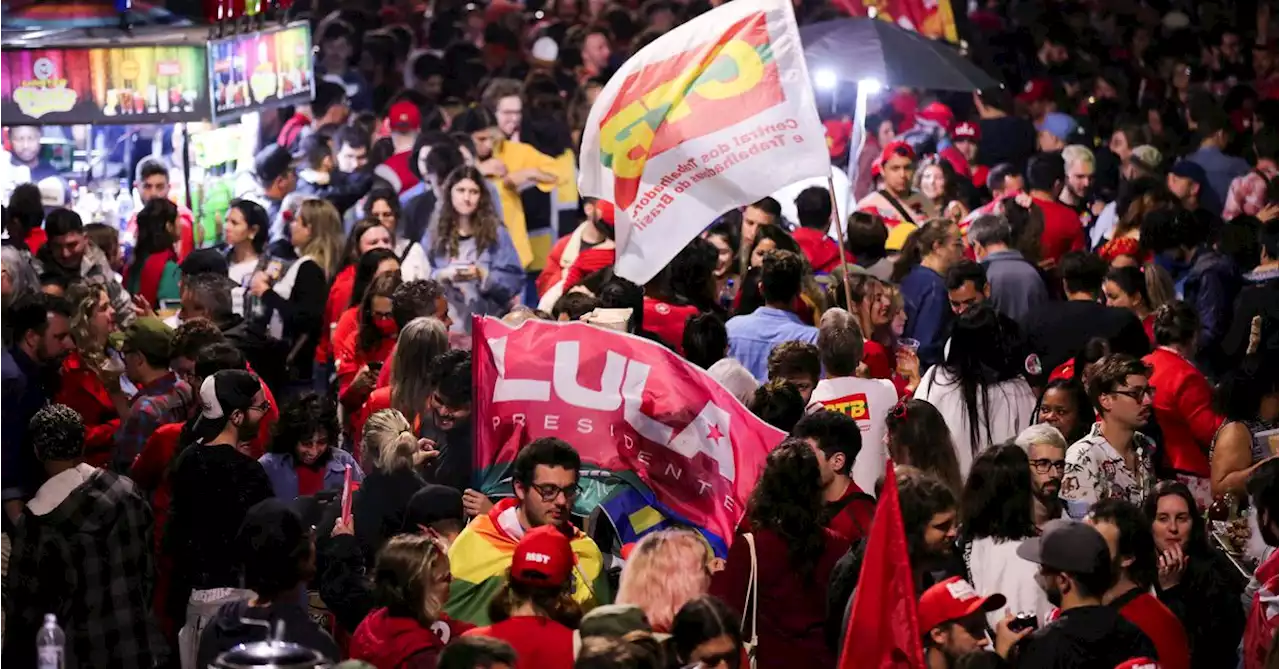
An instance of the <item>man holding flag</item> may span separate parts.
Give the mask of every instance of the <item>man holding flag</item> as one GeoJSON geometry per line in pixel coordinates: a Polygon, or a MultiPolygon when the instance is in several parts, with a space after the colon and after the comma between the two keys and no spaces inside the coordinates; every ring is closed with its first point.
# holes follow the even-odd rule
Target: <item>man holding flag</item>
{"type": "Polygon", "coordinates": [[[791,3],[784,0],[739,0],[723,5],[667,33],[632,56],[610,80],[593,105],[583,133],[579,191],[586,196],[599,198],[616,205],[617,275],[643,286],[715,217],[803,179],[830,175],[830,161],[823,127],[818,116],[791,3]]]}

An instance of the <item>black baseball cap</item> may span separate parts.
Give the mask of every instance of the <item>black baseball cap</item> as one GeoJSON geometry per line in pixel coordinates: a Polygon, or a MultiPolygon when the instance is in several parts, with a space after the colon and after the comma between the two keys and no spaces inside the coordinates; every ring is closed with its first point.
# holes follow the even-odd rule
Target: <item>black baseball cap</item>
{"type": "Polygon", "coordinates": [[[462,493],[453,487],[436,484],[428,484],[416,492],[409,501],[401,531],[416,533],[419,525],[426,527],[438,521],[454,519],[461,521],[464,517],[462,493]]]}
{"type": "Polygon", "coordinates": [[[1094,527],[1078,521],[1058,519],[1047,524],[1041,536],[1027,539],[1017,548],[1016,553],[1021,558],[1061,572],[1083,574],[1094,574],[1109,570],[1111,563],[1110,551],[1104,538],[1094,527]]]}
{"type": "Polygon", "coordinates": [[[183,276],[194,276],[204,274],[214,274],[226,277],[229,273],[229,264],[226,256],[218,250],[213,248],[193,250],[180,264],[180,271],[183,276]]]}
{"type": "Polygon", "coordinates": [[[287,149],[276,144],[269,144],[255,156],[255,174],[264,187],[268,186],[276,179],[284,175],[294,167],[294,158],[287,149]]]}

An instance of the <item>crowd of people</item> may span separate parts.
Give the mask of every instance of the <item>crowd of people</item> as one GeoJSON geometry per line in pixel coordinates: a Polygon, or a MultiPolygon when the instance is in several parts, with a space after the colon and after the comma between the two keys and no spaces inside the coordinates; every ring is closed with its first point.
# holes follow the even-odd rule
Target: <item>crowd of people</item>
{"type": "MultiPolygon", "coordinates": [[[[716,218],[645,286],[614,275],[616,211],[610,202],[578,197],[575,172],[586,115],[610,75],[630,54],[719,2],[554,2],[538,10],[500,0],[411,11],[406,3],[312,2],[317,84],[311,105],[264,114],[262,146],[224,215],[220,246],[194,248],[190,212],[170,201],[168,168],[154,157],[137,164],[133,249],[122,250],[117,230],[45,203],[36,184],[17,185],[3,212],[3,659],[30,667],[47,613],[65,629],[67,667],[201,667],[282,625],[284,641],[376,669],[832,667],[867,643],[850,620],[890,458],[926,667],[1275,667],[1277,594],[1277,309],[1280,304],[1276,33],[1269,5],[1176,4],[978,3],[963,17],[973,58],[1007,85],[969,95],[900,90],[874,97],[864,146],[855,152],[842,99],[823,105],[835,181],[797,184],[716,218]],[[478,488],[472,429],[491,417],[472,414],[471,317],[578,321],[600,309],[624,309],[624,330],[682,355],[788,438],[770,453],[727,554],[719,558],[696,528],[660,529],[628,545],[599,545],[574,509],[583,462],[571,439],[538,438],[518,451],[509,488],[491,497],[478,488]],[[1240,515],[1253,537],[1230,558],[1211,536],[1240,515]]],[[[14,160],[36,167],[29,128],[11,130],[14,160]]],[[[837,16],[829,5],[797,2],[801,25],[837,16]]]]}

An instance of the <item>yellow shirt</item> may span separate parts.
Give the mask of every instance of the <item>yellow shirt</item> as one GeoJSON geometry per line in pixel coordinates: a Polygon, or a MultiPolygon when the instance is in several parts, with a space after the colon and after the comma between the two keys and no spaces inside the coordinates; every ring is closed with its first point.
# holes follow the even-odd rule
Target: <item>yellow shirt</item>
{"type": "MultiPolygon", "coordinates": [[[[506,226],[523,266],[529,268],[535,256],[529,237],[523,206],[519,191],[512,187],[502,178],[491,178],[498,190],[506,226]]],[[[503,163],[509,174],[528,169],[536,169],[557,175],[558,179],[566,179],[557,159],[543,154],[528,144],[510,140],[502,140],[495,147],[493,155],[503,163]]],[[[548,193],[563,185],[559,182],[552,184],[538,184],[534,186],[548,193]]],[[[568,176],[566,180],[571,181],[573,176],[568,176]]]]}

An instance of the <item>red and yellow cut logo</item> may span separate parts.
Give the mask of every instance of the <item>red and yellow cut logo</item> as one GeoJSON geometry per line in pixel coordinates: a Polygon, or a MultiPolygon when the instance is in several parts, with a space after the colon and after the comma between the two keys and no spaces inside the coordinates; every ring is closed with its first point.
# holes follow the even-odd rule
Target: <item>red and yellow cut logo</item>
{"type": "Polygon", "coordinates": [[[869,413],[866,395],[863,393],[857,393],[839,398],[823,402],[823,406],[828,410],[840,412],[845,414],[856,420],[869,420],[869,413]]]}
{"type": "Polygon", "coordinates": [[[767,16],[762,12],[756,12],[744,18],[720,35],[716,41],[699,46],[656,63],[649,64],[627,75],[612,105],[600,123],[601,161],[615,176],[614,199],[618,207],[627,208],[635,201],[646,161],[687,141],[734,125],[784,101],[784,95],[768,32],[767,16]]]}

